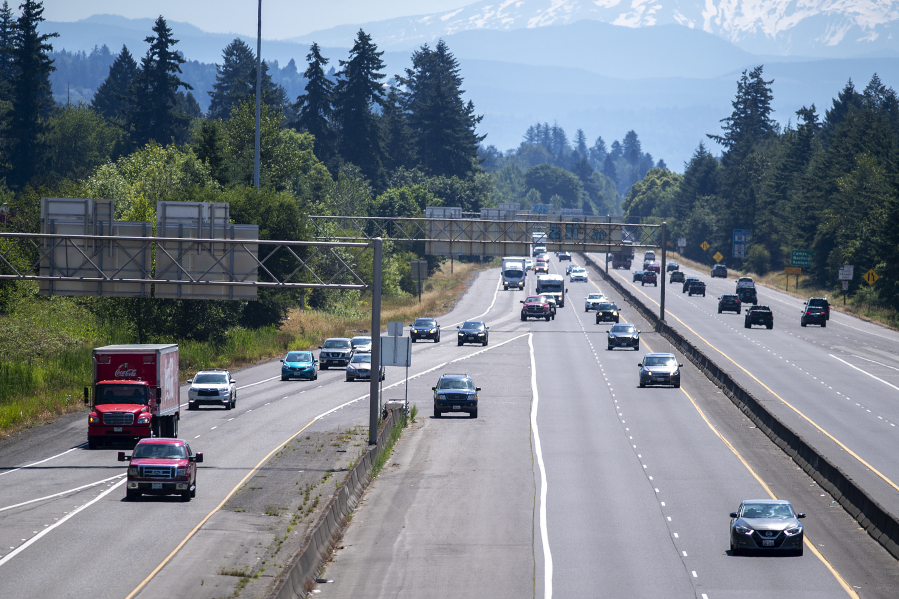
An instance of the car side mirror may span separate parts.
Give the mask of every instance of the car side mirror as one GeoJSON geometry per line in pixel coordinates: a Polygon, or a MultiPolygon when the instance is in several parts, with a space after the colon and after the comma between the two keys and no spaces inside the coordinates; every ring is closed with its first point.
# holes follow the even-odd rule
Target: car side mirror
{"type": "Polygon", "coordinates": [[[526,302],[524,300],[520,300],[520,303],[523,304],[526,302]]]}
{"type": "Polygon", "coordinates": [[[460,326],[456,326],[457,330],[458,329],[462,328],[460,326]]]}
{"type": "Polygon", "coordinates": [[[729,515],[729,517],[733,518],[737,518],[739,517],[737,512],[731,512],[729,515]]]}
{"type": "Polygon", "coordinates": [[[485,330],[489,330],[490,327],[485,327],[485,330]]]}
{"type": "Polygon", "coordinates": [[[475,388],[476,392],[481,390],[481,388],[479,387],[477,387],[475,388]]]}
{"type": "Polygon", "coordinates": [[[806,517],[806,514],[801,512],[797,514],[797,518],[798,518],[802,519],[806,517]]]}
{"type": "Polygon", "coordinates": [[[432,387],[432,390],[435,391],[437,390],[437,387],[432,387]]]}
{"type": "Polygon", "coordinates": [[[131,457],[125,455],[125,452],[118,452],[118,461],[122,462],[126,461],[130,461],[131,457]]]}
{"type": "Polygon", "coordinates": [[[284,361],[284,359],[280,359],[280,362],[283,363],[284,361]]]}
{"type": "Polygon", "coordinates": [[[318,349],[323,349],[323,347],[322,346],[318,346],[318,349]]]}
{"type": "Polygon", "coordinates": [[[187,382],[188,384],[192,384],[193,380],[194,379],[188,379],[187,382]]]}
{"type": "Polygon", "coordinates": [[[641,367],[643,366],[642,362],[637,364],[639,365],[637,366],[641,367]]]}
{"type": "Polygon", "coordinates": [[[198,463],[202,463],[204,461],[202,452],[198,452],[194,457],[194,461],[198,463]]]}
{"type": "Polygon", "coordinates": [[[237,381],[233,379],[231,379],[230,382],[230,384],[236,384],[237,381]]]}
{"type": "Polygon", "coordinates": [[[680,364],[679,362],[678,366],[679,368],[683,368],[683,364],[680,364]]]}

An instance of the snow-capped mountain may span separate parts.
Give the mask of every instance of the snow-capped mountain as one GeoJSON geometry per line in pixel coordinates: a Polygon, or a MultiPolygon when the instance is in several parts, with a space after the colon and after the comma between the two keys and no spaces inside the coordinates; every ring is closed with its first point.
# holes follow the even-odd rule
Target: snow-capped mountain
{"type": "MultiPolygon", "coordinates": [[[[899,47],[899,39],[893,39],[899,14],[899,2],[892,0],[706,0],[700,3],[681,0],[484,0],[452,11],[365,24],[363,28],[377,39],[382,48],[406,48],[464,31],[481,29],[508,30],[568,24],[587,19],[625,27],[636,28],[675,24],[711,33],[729,41],[746,51],[762,54],[821,56],[853,56],[871,53],[893,55],[899,47]]],[[[338,27],[302,36],[297,41],[315,40],[324,45],[346,46],[359,25],[338,27]]]]}

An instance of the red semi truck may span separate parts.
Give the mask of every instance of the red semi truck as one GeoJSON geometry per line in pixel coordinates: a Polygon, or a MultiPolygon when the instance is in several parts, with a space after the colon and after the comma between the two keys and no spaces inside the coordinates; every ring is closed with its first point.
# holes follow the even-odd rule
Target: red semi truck
{"type": "Polygon", "coordinates": [[[180,414],[179,357],[177,344],[144,344],[140,345],[113,345],[93,349],[93,385],[85,388],[84,402],[92,406],[88,424],[88,442],[91,449],[109,443],[131,442],[136,439],[152,437],[177,437],[180,414]]]}

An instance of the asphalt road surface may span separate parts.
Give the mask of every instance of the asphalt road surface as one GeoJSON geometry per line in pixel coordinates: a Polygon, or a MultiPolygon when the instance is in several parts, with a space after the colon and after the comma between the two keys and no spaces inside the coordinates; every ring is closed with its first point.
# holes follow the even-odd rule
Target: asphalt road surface
{"type": "MultiPolygon", "coordinates": [[[[568,302],[553,322],[518,320],[522,291],[501,291],[495,270],[482,273],[449,315],[441,316],[442,342],[414,344],[409,396],[422,412],[359,507],[326,576],[336,581],[321,587],[321,596],[346,597],[596,597],[757,597],[765,593],[791,597],[897,596],[896,563],[806,476],[760,433],[689,363],[683,368],[683,388],[637,388],[637,365],[644,351],[667,351],[666,344],[654,334],[644,334],[640,352],[604,350],[607,325],[596,325],[583,308],[583,295],[598,288],[594,281],[569,285],[568,302]],[[792,500],[797,509],[809,513],[804,557],[731,557],[727,550],[727,516],[743,499],[773,496],[792,500]],[[478,420],[459,415],[430,419],[431,388],[441,372],[468,372],[482,389],[478,420]],[[481,316],[491,328],[489,346],[455,346],[455,324],[481,316]]],[[[70,418],[0,444],[0,597],[127,597],[141,587],[140,598],[165,585],[140,586],[153,573],[158,581],[184,572],[162,565],[175,549],[265,457],[307,425],[310,430],[338,430],[368,423],[367,384],[345,383],[341,371],[324,371],[317,382],[280,382],[277,361],[239,370],[237,409],[185,412],[179,431],[195,450],[204,452],[196,499],[186,504],[174,498],[126,502],[116,450],[86,450],[84,417],[70,418]]],[[[389,368],[385,396],[403,397],[402,370],[389,368]]],[[[648,329],[627,306],[622,318],[648,329]]],[[[722,351],[746,341],[735,334],[722,351]]]]}

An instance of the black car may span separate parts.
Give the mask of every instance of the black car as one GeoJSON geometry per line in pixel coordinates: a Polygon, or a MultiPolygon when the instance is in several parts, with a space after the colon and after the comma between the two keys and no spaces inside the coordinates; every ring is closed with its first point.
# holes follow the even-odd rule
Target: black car
{"type": "Polygon", "coordinates": [[[706,286],[704,282],[697,280],[693,280],[695,281],[690,282],[687,290],[689,296],[698,295],[705,297],[706,291],[706,286]]]}
{"type": "Polygon", "coordinates": [[[737,290],[737,295],[743,304],[757,304],[757,293],[755,288],[750,287],[748,288],[744,287],[737,290]]]}
{"type": "Polygon", "coordinates": [[[827,313],[823,307],[819,306],[809,305],[808,302],[802,310],[800,320],[801,327],[805,327],[809,324],[817,324],[825,328],[827,324],[827,313]]]}
{"type": "Polygon", "coordinates": [[[654,285],[654,286],[658,286],[658,276],[656,272],[650,270],[648,271],[644,271],[643,275],[641,279],[641,286],[645,286],[645,285],[650,283],[654,285]]]}
{"type": "Polygon", "coordinates": [[[671,261],[667,263],[666,267],[666,271],[669,272],[675,271],[679,271],[679,265],[676,261],[671,261]]]}
{"type": "Polygon", "coordinates": [[[351,340],[347,338],[330,338],[325,341],[324,345],[320,346],[321,351],[319,356],[320,370],[326,370],[331,366],[345,368],[349,363],[354,353],[352,347],[351,340]]]}
{"type": "Polygon", "coordinates": [[[595,320],[596,324],[603,322],[612,322],[619,323],[619,311],[616,304],[611,302],[603,302],[597,307],[595,320]]]}
{"type": "Polygon", "coordinates": [[[694,277],[687,277],[683,282],[683,286],[682,293],[686,293],[689,289],[690,284],[693,282],[698,282],[699,280],[698,278],[694,277]]]}
{"type": "Polygon", "coordinates": [[[611,327],[608,335],[607,350],[612,350],[616,347],[630,347],[638,351],[640,346],[639,336],[639,332],[633,324],[628,323],[616,324],[611,327]]]}
{"type": "Polygon", "coordinates": [[[633,273],[633,282],[642,281],[643,276],[645,271],[641,270],[635,270],[633,273]]]}
{"type": "Polygon", "coordinates": [[[789,501],[763,499],[742,501],[737,512],[730,512],[730,546],[731,554],[736,556],[748,551],[779,553],[791,553],[798,556],[803,556],[804,529],[799,519],[805,518],[805,513],[795,513],[789,501]]]}
{"type": "Polygon", "coordinates": [[[570,252],[564,251],[558,253],[558,259],[560,262],[564,260],[571,261],[571,256],[570,252]]]}
{"type": "Polygon", "coordinates": [[[713,278],[718,277],[723,278],[727,278],[727,270],[724,264],[717,264],[712,267],[711,272],[711,277],[713,278]]]}
{"type": "Polygon", "coordinates": [[[683,365],[678,363],[673,353],[648,353],[644,357],[642,362],[637,365],[641,368],[639,376],[639,387],[643,388],[648,385],[672,385],[675,387],[680,387],[680,369],[683,365]]]}
{"type": "Polygon", "coordinates": [[[482,321],[465,321],[461,327],[456,327],[459,329],[458,336],[458,344],[460,347],[464,343],[479,343],[484,346],[488,345],[488,334],[489,328],[482,321]]]}
{"type": "Polygon", "coordinates": [[[734,312],[738,314],[742,313],[742,304],[739,298],[736,294],[724,294],[717,299],[719,299],[718,308],[718,313],[720,314],[725,311],[734,312]]]}
{"type": "Polygon", "coordinates": [[[753,325],[763,325],[769,329],[773,329],[773,313],[768,306],[760,305],[753,305],[747,310],[744,322],[744,327],[749,329],[753,325]]]}
{"type": "Polygon", "coordinates": [[[471,378],[464,374],[443,374],[439,379],[437,385],[431,389],[434,391],[434,418],[440,418],[445,412],[467,412],[471,418],[478,418],[478,393],[482,389],[475,387],[471,378]]]}
{"type": "Polygon", "coordinates": [[[423,339],[433,339],[435,343],[440,341],[440,326],[436,320],[432,318],[419,318],[414,321],[410,328],[410,334],[411,342],[414,343],[418,340],[423,339]]]}

